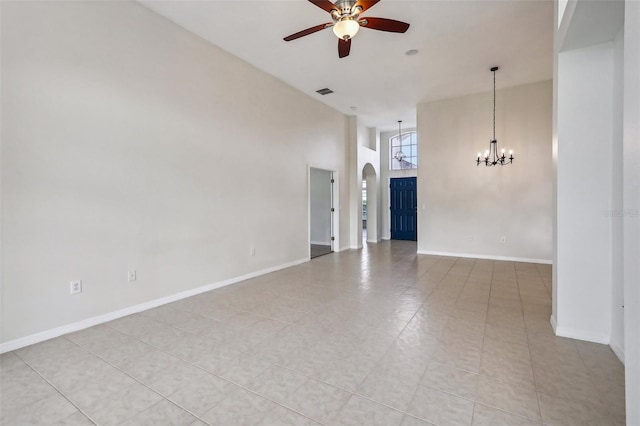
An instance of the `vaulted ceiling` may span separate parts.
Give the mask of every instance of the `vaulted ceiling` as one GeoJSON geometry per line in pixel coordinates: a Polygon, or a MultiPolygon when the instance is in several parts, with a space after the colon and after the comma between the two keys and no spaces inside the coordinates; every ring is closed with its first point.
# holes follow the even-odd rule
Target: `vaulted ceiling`
{"type": "Polygon", "coordinates": [[[396,128],[398,119],[402,119],[408,128],[416,123],[416,105],[421,102],[492,90],[491,66],[498,65],[497,88],[551,79],[552,75],[553,31],[553,2],[546,0],[465,1],[461,0],[383,0],[364,13],[363,17],[383,17],[407,22],[412,25],[405,34],[388,33],[364,28],[353,38],[350,56],[339,60],[337,49],[338,40],[329,28],[290,42],[283,41],[283,37],[303,29],[330,21],[328,13],[305,0],[208,0],[139,0],[142,4],[212,43],[307,94],[348,115],[357,115],[367,125],[389,130],[396,128]],[[327,87],[335,92],[322,97],[315,91],[327,87]],[[419,53],[410,56],[404,53],[415,48],[419,53]]]}

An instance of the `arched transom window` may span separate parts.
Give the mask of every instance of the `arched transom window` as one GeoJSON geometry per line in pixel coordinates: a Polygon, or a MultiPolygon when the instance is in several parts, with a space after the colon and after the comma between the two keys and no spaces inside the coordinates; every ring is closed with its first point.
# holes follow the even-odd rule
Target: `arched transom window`
{"type": "Polygon", "coordinates": [[[411,132],[408,132],[395,136],[390,139],[390,169],[395,170],[410,169],[417,168],[417,135],[415,131],[411,132]]]}

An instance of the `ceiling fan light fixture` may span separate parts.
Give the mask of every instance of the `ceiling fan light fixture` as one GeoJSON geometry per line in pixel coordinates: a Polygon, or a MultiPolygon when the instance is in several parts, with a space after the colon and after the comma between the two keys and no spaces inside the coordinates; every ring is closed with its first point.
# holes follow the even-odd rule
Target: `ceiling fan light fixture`
{"type": "Polygon", "coordinates": [[[334,34],[340,39],[344,40],[348,40],[355,36],[359,30],[360,25],[357,21],[353,19],[348,18],[340,20],[334,24],[333,29],[334,34]]]}
{"type": "Polygon", "coordinates": [[[334,33],[338,38],[338,57],[343,58],[349,55],[351,47],[351,40],[358,32],[361,26],[373,30],[395,33],[405,33],[411,24],[391,19],[374,17],[361,19],[360,14],[366,11],[379,2],[380,0],[309,0],[307,1],[329,13],[332,22],[317,25],[292,34],[283,38],[284,41],[289,42],[320,31],[332,27],[334,33]]]}

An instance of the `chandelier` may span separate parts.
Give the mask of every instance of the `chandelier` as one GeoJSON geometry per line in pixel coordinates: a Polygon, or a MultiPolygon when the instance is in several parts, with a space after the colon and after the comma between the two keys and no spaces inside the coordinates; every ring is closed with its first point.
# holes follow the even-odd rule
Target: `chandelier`
{"type": "Polygon", "coordinates": [[[493,73],[493,137],[490,143],[489,149],[485,151],[483,156],[479,151],[477,158],[477,166],[483,163],[486,167],[511,164],[514,159],[513,154],[513,150],[509,150],[509,157],[506,157],[504,148],[503,147],[500,154],[498,154],[497,140],[495,135],[496,97],[496,79],[495,74],[499,67],[495,66],[490,69],[493,73]]]}
{"type": "MultiPolygon", "coordinates": [[[[394,155],[393,158],[395,159],[401,164],[406,155],[402,152],[401,147],[394,155]]],[[[401,126],[402,120],[398,120],[398,129],[399,127],[398,134],[398,142],[399,140],[400,148],[402,145],[402,135],[401,126]]]]}

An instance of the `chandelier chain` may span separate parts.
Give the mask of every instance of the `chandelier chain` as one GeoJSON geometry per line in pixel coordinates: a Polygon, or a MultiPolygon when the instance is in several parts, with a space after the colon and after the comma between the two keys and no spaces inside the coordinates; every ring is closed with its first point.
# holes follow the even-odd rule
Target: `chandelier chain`
{"type": "Polygon", "coordinates": [[[493,140],[496,140],[495,132],[496,122],[496,72],[494,69],[493,74],[493,84],[494,88],[493,95],[493,140]]]}

